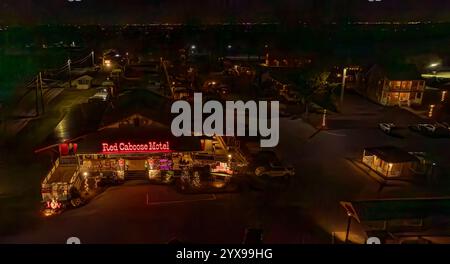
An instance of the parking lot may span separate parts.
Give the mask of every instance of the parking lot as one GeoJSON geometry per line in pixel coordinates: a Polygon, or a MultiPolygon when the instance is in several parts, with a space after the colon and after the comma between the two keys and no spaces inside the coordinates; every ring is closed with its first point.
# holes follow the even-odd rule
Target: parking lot
{"type": "MultiPolygon", "coordinates": [[[[430,193],[448,195],[449,191],[448,184],[438,184],[447,182],[446,173],[450,160],[446,152],[450,146],[450,139],[425,137],[408,129],[409,125],[425,121],[409,112],[398,108],[385,108],[369,102],[360,96],[349,94],[346,98],[346,108],[342,114],[333,114],[327,117],[327,130],[317,131],[316,127],[297,119],[282,119],[280,123],[280,143],[276,150],[284,162],[293,165],[296,171],[296,175],[293,189],[297,191],[291,194],[286,200],[300,203],[315,216],[317,223],[330,232],[344,232],[346,225],[346,217],[343,210],[339,205],[339,201],[348,200],[359,200],[381,198],[395,198],[428,197],[430,193]],[[440,171],[438,181],[432,186],[420,186],[409,184],[380,188],[380,184],[364,171],[354,165],[350,160],[361,160],[364,147],[386,146],[387,145],[395,146],[408,151],[426,152],[435,159],[440,171]],[[380,122],[393,122],[400,128],[401,138],[388,135],[378,128],[380,122]]],[[[315,120],[320,120],[321,116],[317,115],[315,120]]]]}

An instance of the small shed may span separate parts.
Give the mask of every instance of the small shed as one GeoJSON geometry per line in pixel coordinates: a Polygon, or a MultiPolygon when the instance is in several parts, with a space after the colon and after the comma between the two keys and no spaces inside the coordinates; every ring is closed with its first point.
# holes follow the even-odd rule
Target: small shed
{"type": "Polygon", "coordinates": [[[416,163],[419,163],[419,159],[415,156],[399,148],[391,146],[384,146],[382,147],[365,148],[363,155],[363,163],[370,167],[372,169],[380,174],[385,177],[395,177],[412,176],[412,170],[411,170],[416,163]]]}
{"type": "Polygon", "coordinates": [[[76,88],[77,89],[90,89],[92,85],[93,77],[89,75],[83,75],[75,79],[71,82],[71,86],[76,88]]]}

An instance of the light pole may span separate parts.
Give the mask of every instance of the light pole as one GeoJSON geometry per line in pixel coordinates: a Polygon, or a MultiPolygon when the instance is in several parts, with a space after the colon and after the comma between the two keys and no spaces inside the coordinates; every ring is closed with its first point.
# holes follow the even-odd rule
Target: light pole
{"type": "Polygon", "coordinates": [[[45,104],[43,94],[43,87],[42,74],[43,73],[39,72],[39,83],[40,89],[41,103],[43,115],[45,112],[45,104]]]}
{"type": "Polygon", "coordinates": [[[343,70],[342,82],[341,91],[340,99],[341,107],[343,107],[344,98],[344,94],[346,81],[347,68],[346,66],[343,70]]]}
{"type": "Polygon", "coordinates": [[[324,109],[322,120],[322,128],[325,128],[326,126],[326,119],[327,111],[328,110],[324,109]]]}
{"type": "Polygon", "coordinates": [[[346,234],[344,243],[347,244],[348,242],[349,235],[350,229],[352,218],[352,214],[348,213],[347,214],[348,218],[347,225],[346,234]]]}
{"type": "Polygon", "coordinates": [[[69,81],[69,90],[72,86],[71,83],[72,82],[71,77],[71,61],[69,58],[67,62],[68,67],[69,81]]]}
{"type": "Polygon", "coordinates": [[[93,50],[91,53],[92,63],[93,68],[95,65],[95,54],[93,50]]]}
{"type": "Polygon", "coordinates": [[[35,92],[35,105],[36,117],[39,116],[39,101],[38,97],[39,81],[39,76],[37,76],[35,84],[36,85],[35,92]]]}

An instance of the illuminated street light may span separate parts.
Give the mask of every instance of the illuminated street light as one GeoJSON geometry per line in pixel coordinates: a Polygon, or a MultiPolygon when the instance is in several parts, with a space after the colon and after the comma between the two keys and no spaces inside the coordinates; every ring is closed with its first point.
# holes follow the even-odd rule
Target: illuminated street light
{"type": "Polygon", "coordinates": [[[191,45],[191,49],[194,50],[196,49],[196,46],[195,45],[191,45]]]}
{"type": "Polygon", "coordinates": [[[436,67],[440,65],[440,63],[436,62],[434,63],[432,63],[428,66],[431,68],[432,68],[436,67]]]}
{"type": "Polygon", "coordinates": [[[227,48],[230,49],[232,48],[232,45],[228,45],[227,48]]]}
{"type": "Polygon", "coordinates": [[[228,166],[231,167],[231,165],[232,155],[230,154],[228,154],[228,166]]]}
{"type": "Polygon", "coordinates": [[[347,212],[347,216],[348,218],[347,223],[346,234],[344,242],[346,245],[348,242],[350,231],[351,223],[353,216],[350,212],[347,212]]]}
{"type": "Polygon", "coordinates": [[[348,68],[346,66],[343,70],[342,79],[341,92],[340,97],[340,101],[341,107],[343,106],[344,98],[344,94],[346,82],[347,72],[348,68]]]}

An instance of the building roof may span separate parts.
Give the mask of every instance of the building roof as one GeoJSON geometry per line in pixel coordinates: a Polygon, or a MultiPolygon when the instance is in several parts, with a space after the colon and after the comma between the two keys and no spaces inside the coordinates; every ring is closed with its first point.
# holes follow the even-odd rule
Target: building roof
{"type": "Polygon", "coordinates": [[[362,222],[367,221],[378,221],[400,219],[417,219],[435,216],[450,216],[450,198],[447,197],[443,198],[429,198],[407,199],[387,199],[379,200],[357,201],[350,202],[355,210],[358,217],[362,222]]]}
{"type": "Polygon", "coordinates": [[[121,94],[110,103],[105,111],[100,125],[103,127],[117,122],[134,114],[138,114],[163,124],[170,125],[170,102],[165,98],[148,90],[138,89],[134,90],[128,90],[121,94]]]}
{"type": "Polygon", "coordinates": [[[82,75],[78,77],[73,80],[74,81],[81,79],[85,79],[92,80],[95,78],[89,75],[85,74],[83,75],[82,75]]]}
{"type": "Polygon", "coordinates": [[[149,142],[170,142],[170,151],[177,151],[181,152],[186,151],[201,151],[202,149],[200,142],[201,138],[192,136],[184,137],[176,137],[171,133],[170,128],[166,127],[131,127],[110,128],[99,130],[80,138],[76,142],[78,143],[77,154],[87,154],[102,153],[102,143],[106,143],[110,144],[124,142],[122,143],[141,144],[145,144],[149,142]]]}
{"type": "Polygon", "coordinates": [[[365,152],[371,154],[375,155],[381,159],[386,162],[392,163],[413,162],[417,162],[419,161],[417,157],[399,148],[391,146],[381,146],[383,147],[379,147],[365,148],[365,152]]]}
{"type": "Polygon", "coordinates": [[[96,131],[101,128],[115,123],[135,114],[143,116],[162,124],[170,126],[169,115],[170,111],[163,108],[169,103],[166,99],[149,91],[141,90],[129,90],[114,99],[109,104],[105,102],[97,102],[85,103],[74,106],[64,117],[42,144],[40,144],[37,151],[46,149],[50,146],[61,143],[72,141],[79,137],[83,136],[96,131]]]}

